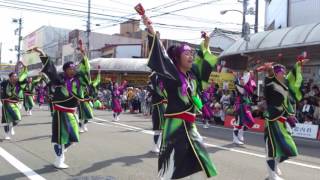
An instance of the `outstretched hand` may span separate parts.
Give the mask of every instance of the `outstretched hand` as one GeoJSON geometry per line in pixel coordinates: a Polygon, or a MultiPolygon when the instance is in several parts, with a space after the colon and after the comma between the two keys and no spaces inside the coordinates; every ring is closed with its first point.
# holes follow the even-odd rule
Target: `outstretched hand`
{"type": "Polygon", "coordinates": [[[81,39],[79,39],[78,42],[78,48],[77,48],[84,57],[85,54],[85,49],[84,51],[83,43],[81,39]]]}
{"type": "Polygon", "coordinates": [[[263,65],[256,68],[257,71],[266,71],[272,68],[272,65],[275,63],[273,62],[266,62],[268,63],[264,63],[263,65]]]}
{"type": "Polygon", "coordinates": [[[45,54],[43,50],[38,47],[34,47],[33,49],[27,51],[30,52],[36,52],[40,54],[40,56],[44,56],[45,54]]]}
{"type": "Polygon", "coordinates": [[[209,46],[210,37],[207,32],[203,31],[201,33],[201,38],[205,39],[204,40],[204,44],[205,48],[208,48],[209,46]]]}
{"type": "Polygon", "coordinates": [[[25,62],[19,61],[18,64],[19,65],[23,66],[21,67],[25,67],[27,66],[23,63],[25,62]]]}
{"type": "Polygon", "coordinates": [[[152,25],[150,18],[145,15],[143,15],[141,16],[144,24],[147,28],[149,32],[150,33],[154,35],[156,34],[152,25]]]}
{"type": "Polygon", "coordinates": [[[305,65],[306,63],[310,61],[310,59],[301,59],[303,60],[299,60],[299,62],[301,65],[305,65]]]}

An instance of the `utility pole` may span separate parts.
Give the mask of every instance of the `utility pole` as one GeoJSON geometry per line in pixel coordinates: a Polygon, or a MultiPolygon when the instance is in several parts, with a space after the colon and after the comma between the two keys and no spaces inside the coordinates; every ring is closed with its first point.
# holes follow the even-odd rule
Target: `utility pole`
{"type": "Polygon", "coordinates": [[[90,42],[89,44],[90,40],[89,42],[90,38],[90,34],[91,30],[90,26],[91,22],[90,23],[91,15],[91,0],[88,0],[88,10],[87,25],[87,31],[86,29],[87,35],[87,44],[86,42],[87,46],[87,52],[89,60],[90,58],[90,42]]]}
{"type": "Polygon", "coordinates": [[[17,63],[19,62],[21,54],[21,44],[22,36],[21,38],[22,24],[22,18],[18,18],[20,19],[13,19],[13,21],[11,22],[18,23],[19,25],[18,29],[15,30],[15,36],[17,31],[18,31],[18,44],[16,48],[15,49],[17,52],[17,63]]]}
{"type": "Polygon", "coordinates": [[[2,43],[0,41],[0,66],[1,64],[2,52],[2,43]]]}
{"type": "Polygon", "coordinates": [[[258,17],[259,13],[259,0],[256,0],[256,4],[254,5],[256,5],[255,10],[255,24],[254,29],[255,33],[258,33],[258,19],[259,15],[258,17]]]}
{"type": "Polygon", "coordinates": [[[247,0],[243,0],[243,14],[242,29],[242,36],[240,37],[244,37],[245,35],[245,25],[246,21],[247,7],[247,0]]]}

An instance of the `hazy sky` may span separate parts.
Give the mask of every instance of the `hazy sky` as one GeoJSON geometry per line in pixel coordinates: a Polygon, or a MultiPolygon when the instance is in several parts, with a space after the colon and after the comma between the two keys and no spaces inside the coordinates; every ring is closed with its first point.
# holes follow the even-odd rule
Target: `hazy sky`
{"type": "MultiPolygon", "coordinates": [[[[174,12],[174,15],[168,14],[150,19],[155,23],[167,24],[171,26],[155,26],[160,32],[162,38],[181,40],[196,43],[200,41],[200,28],[210,32],[216,27],[236,31],[241,31],[242,15],[238,12],[229,12],[224,15],[219,14],[221,10],[233,9],[242,10],[242,3],[237,0],[158,0],[91,0],[93,16],[92,21],[92,28],[93,32],[97,32],[109,34],[119,33],[119,21],[123,21],[127,18],[133,18],[140,19],[133,8],[139,1],[147,10],[147,15],[152,16],[196,5],[202,3],[210,3],[195,8],[174,12]],[[160,6],[169,3],[170,7],[160,6]],[[125,17],[120,20],[116,18],[118,16],[125,17]],[[95,24],[101,24],[101,27],[96,27],[95,24]],[[113,19],[117,19],[117,21],[110,21],[113,19]],[[179,26],[188,26],[182,28],[179,26]],[[107,16],[100,14],[107,14],[107,16]]],[[[22,36],[27,35],[43,25],[47,25],[69,29],[86,29],[86,22],[87,0],[0,0],[0,12],[1,10],[0,23],[1,30],[0,37],[0,42],[2,42],[2,62],[8,62],[12,59],[14,63],[16,59],[16,52],[8,51],[13,48],[17,43],[18,37],[14,35],[14,31],[19,25],[12,22],[12,18],[23,17],[23,25],[22,36]],[[49,14],[24,10],[12,9],[4,6],[14,6],[19,5],[24,8],[32,8],[37,4],[44,4],[48,7],[36,8],[38,11],[49,10],[53,7],[60,7],[58,11],[69,14],[72,13],[78,16],[68,16],[57,14],[49,14]],[[30,2],[27,4],[24,2],[30,2]]],[[[265,0],[259,0],[259,28],[262,32],[264,23],[264,10],[265,0]]],[[[247,20],[250,24],[254,24],[254,16],[247,15],[247,20]]],[[[249,7],[254,7],[255,0],[249,0],[249,7]]]]}

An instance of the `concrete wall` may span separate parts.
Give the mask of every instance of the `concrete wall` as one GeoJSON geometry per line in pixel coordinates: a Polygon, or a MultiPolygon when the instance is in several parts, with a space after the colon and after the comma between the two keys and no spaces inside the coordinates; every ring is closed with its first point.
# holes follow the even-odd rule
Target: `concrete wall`
{"type": "Polygon", "coordinates": [[[279,27],[283,28],[288,26],[287,25],[288,1],[289,0],[270,0],[272,1],[267,0],[266,2],[265,19],[265,26],[267,30],[279,29],[279,27]]]}
{"type": "Polygon", "coordinates": [[[320,0],[290,0],[289,7],[289,26],[293,26],[307,24],[315,23],[320,22],[320,0]]]}
{"type": "Polygon", "coordinates": [[[283,28],[289,26],[294,26],[315,23],[320,22],[320,0],[270,0],[272,1],[266,0],[265,23],[265,27],[269,30],[283,28]]]}

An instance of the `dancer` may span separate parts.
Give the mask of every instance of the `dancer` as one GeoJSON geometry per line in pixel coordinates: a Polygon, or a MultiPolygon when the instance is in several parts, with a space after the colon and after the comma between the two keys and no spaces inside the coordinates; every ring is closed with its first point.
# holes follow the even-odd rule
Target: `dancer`
{"type": "Polygon", "coordinates": [[[65,164],[65,151],[72,143],[79,142],[79,134],[78,119],[76,113],[76,109],[78,106],[79,101],[84,99],[83,94],[82,88],[79,87],[83,84],[89,85],[90,81],[89,75],[90,69],[88,58],[85,56],[81,41],[79,41],[80,47],[80,51],[83,57],[83,58],[79,66],[79,71],[80,72],[76,73],[76,65],[72,62],[66,62],[63,66],[63,74],[58,74],[55,66],[52,60],[41,50],[37,48],[32,49],[39,53],[43,66],[42,72],[45,73],[50,80],[55,89],[53,96],[52,101],[54,112],[52,122],[52,143],[54,143],[54,150],[56,154],[56,159],[53,165],[57,168],[62,169],[68,168],[68,165],[65,164]]]}
{"type": "Polygon", "coordinates": [[[213,116],[212,107],[211,109],[212,99],[214,95],[214,86],[212,83],[206,90],[202,91],[201,98],[203,103],[202,114],[203,124],[204,122],[203,128],[209,128],[209,121],[213,116]]]}
{"type": "Polygon", "coordinates": [[[4,125],[5,136],[5,140],[10,140],[11,136],[15,135],[14,128],[18,123],[21,119],[21,114],[19,106],[19,103],[20,99],[23,95],[23,90],[22,90],[26,83],[27,73],[27,68],[22,62],[18,62],[17,66],[22,65],[23,67],[18,76],[16,72],[11,72],[9,75],[9,79],[2,82],[1,85],[1,91],[2,113],[2,122],[5,126],[4,125]]]}
{"type": "Polygon", "coordinates": [[[280,176],[281,172],[279,168],[279,164],[287,159],[298,155],[298,151],[291,133],[291,128],[295,127],[297,120],[295,116],[294,103],[300,101],[302,98],[301,89],[303,77],[302,79],[301,66],[308,61],[302,58],[295,65],[293,69],[286,76],[286,68],[280,64],[273,65],[269,63],[262,68],[268,70],[268,75],[265,79],[264,83],[265,87],[265,95],[267,107],[267,113],[265,117],[265,139],[267,158],[267,164],[269,175],[269,180],[283,180],[280,176]]]}
{"type": "Polygon", "coordinates": [[[42,105],[44,104],[44,98],[46,94],[44,93],[46,93],[44,84],[44,80],[43,82],[42,80],[36,88],[37,96],[37,101],[40,109],[42,109],[42,105]]]}
{"type": "Polygon", "coordinates": [[[30,116],[32,115],[32,111],[34,104],[35,89],[37,84],[42,80],[41,76],[40,76],[36,79],[34,81],[32,77],[28,77],[27,79],[27,83],[25,85],[23,89],[24,93],[23,106],[24,104],[25,111],[26,111],[28,116],[30,116]]]}
{"type": "MultiPolygon", "coordinates": [[[[92,96],[95,96],[95,89],[100,82],[100,68],[96,79],[89,84],[89,86],[88,86],[85,84],[81,84],[80,88],[81,87],[83,89],[84,95],[85,98],[82,100],[80,100],[79,109],[79,120],[80,120],[79,124],[80,128],[79,132],[81,133],[88,132],[87,124],[89,120],[93,119],[93,106],[91,105],[92,101],[92,96]]],[[[90,77],[90,73],[88,76],[90,77]]]]}
{"type": "Polygon", "coordinates": [[[164,122],[164,114],[166,106],[167,100],[167,96],[165,91],[164,88],[163,82],[157,74],[158,73],[154,72],[150,75],[151,84],[151,88],[150,86],[149,91],[150,92],[152,97],[151,101],[152,105],[152,123],[154,134],[153,138],[154,140],[154,146],[152,150],[151,151],[155,153],[159,153],[160,152],[161,140],[161,136],[163,128],[164,122]]]}
{"type": "Polygon", "coordinates": [[[237,96],[235,104],[235,120],[233,124],[234,128],[233,133],[233,143],[240,145],[244,145],[244,128],[252,128],[255,122],[255,120],[252,115],[251,112],[252,101],[251,98],[256,88],[256,84],[252,77],[252,74],[249,72],[244,72],[242,76],[239,77],[235,83],[236,88],[238,96],[237,96]]]}
{"type": "Polygon", "coordinates": [[[197,89],[197,79],[204,81],[208,81],[211,72],[217,61],[217,57],[211,55],[209,48],[209,38],[207,35],[204,41],[201,45],[201,49],[204,56],[204,60],[199,58],[193,64],[193,56],[191,48],[186,44],[170,47],[168,52],[169,56],[165,53],[148,17],[142,15],[143,21],[149,32],[148,39],[150,51],[148,66],[159,74],[163,80],[165,89],[168,95],[168,104],[164,115],[166,119],[165,120],[163,129],[161,150],[160,151],[158,165],[159,175],[164,179],[176,179],[186,177],[203,170],[207,177],[211,177],[217,174],[216,169],[212,163],[208,153],[206,151],[203,143],[203,139],[198,132],[195,123],[195,113],[196,109],[201,110],[202,106],[197,89]]]}
{"type": "Polygon", "coordinates": [[[120,119],[119,117],[122,111],[120,95],[124,93],[123,92],[127,84],[126,80],[125,82],[124,80],[123,83],[119,86],[117,82],[114,82],[110,84],[109,89],[111,91],[112,99],[112,104],[113,118],[114,118],[113,121],[119,121],[120,119]]]}

